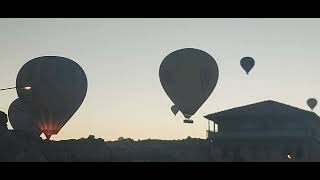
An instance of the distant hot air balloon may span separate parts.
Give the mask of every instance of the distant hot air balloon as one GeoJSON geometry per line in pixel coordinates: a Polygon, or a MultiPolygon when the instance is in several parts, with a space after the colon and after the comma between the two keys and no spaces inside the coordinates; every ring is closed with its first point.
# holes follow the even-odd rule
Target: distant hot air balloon
{"type": "Polygon", "coordinates": [[[172,111],[175,116],[179,111],[178,107],[175,105],[174,104],[171,108],[171,112],[172,111]]]}
{"type": "Polygon", "coordinates": [[[31,104],[24,103],[18,98],[12,102],[9,108],[8,113],[10,123],[12,126],[14,130],[21,130],[32,134],[36,136],[40,136],[42,132],[41,131],[36,125],[34,122],[35,118],[39,118],[39,112],[38,112],[33,108],[31,104]]]}
{"type": "Polygon", "coordinates": [[[17,88],[17,93],[23,102],[32,103],[41,113],[41,118],[35,119],[35,123],[46,136],[49,139],[53,134],[57,134],[60,130],[74,114],[82,104],[87,92],[87,80],[86,75],[82,68],[78,64],[71,60],[63,57],[53,56],[43,56],[31,60],[24,65],[20,70],[17,76],[16,83],[17,87],[31,87],[31,90],[26,90],[19,88],[17,88]]]}
{"type": "Polygon", "coordinates": [[[240,64],[242,67],[246,72],[246,74],[248,74],[250,70],[254,67],[255,63],[254,59],[251,57],[243,57],[240,62],[240,64]]]}
{"type": "Polygon", "coordinates": [[[310,98],[307,100],[307,104],[312,111],[314,111],[312,110],[316,107],[317,103],[317,100],[314,98],[310,98]]]}
{"type": "Polygon", "coordinates": [[[160,81],[166,93],[172,101],[179,109],[183,114],[185,118],[188,118],[183,122],[188,123],[192,123],[193,121],[188,119],[195,113],[207,99],[210,95],[214,89],[217,83],[219,73],[217,64],[213,57],[207,53],[201,50],[190,48],[185,48],[173,52],[166,56],[162,62],[159,71],[160,81]]]}

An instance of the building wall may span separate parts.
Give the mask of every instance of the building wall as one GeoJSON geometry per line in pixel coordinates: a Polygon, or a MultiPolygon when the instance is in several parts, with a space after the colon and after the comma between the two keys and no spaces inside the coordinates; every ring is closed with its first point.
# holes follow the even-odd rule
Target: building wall
{"type": "Polygon", "coordinates": [[[277,114],[257,115],[253,114],[223,117],[218,117],[215,122],[219,127],[219,131],[210,135],[210,132],[207,137],[212,141],[210,151],[211,156],[213,161],[320,161],[320,122],[317,115],[298,113],[297,115],[287,115],[277,114]],[[293,157],[291,159],[287,158],[289,154],[293,157]]]}
{"type": "Polygon", "coordinates": [[[255,162],[256,161],[261,162],[268,161],[272,162],[301,161],[320,161],[319,153],[320,149],[319,143],[311,139],[271,139],[269,140],[253,140],[213,141],[211,144],[210,152],[210,156],[212,161],[222,161],[230,162],[234,161],[238,162],[245,161],[255,162]],[[290,153],[292,159],[287,158],[290,153]]]}
{"type": "MultiPolygon", "coordinates": [[[[236,119],[226,119],[217,123],[219,127],[219,132],[251,131],[264,130],[269,130],[300,129],[308,129],[316,127],[320,126],[318,125],[320,124],[316,124],[309,120],[300,120],[292,119],[284,118],[286,117],[276,119],[272,119],[272,117],[259,117],[259,119],[254,119],[254,117],[240,117],[236,119]]],[[[320,129],[317,131],[320,136],[320,129]]]]}

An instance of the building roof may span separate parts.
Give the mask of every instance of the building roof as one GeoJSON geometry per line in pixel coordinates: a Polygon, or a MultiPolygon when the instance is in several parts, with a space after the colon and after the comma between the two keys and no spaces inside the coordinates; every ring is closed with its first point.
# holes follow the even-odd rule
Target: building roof
{"type": "Polygon", "coordinates": [[[268,101],[264,101],[256,103],[243,106],[230,109],[215,113],[209,114],[203,117],[216,122],[227,119],[242,119],[238,117],[255,117],[255,118],[252,119],[260,120],[257,117],[271,117],[274,119],[281,119],[285,118],[296,119],[311,119],[315,120],[320,123],[320,119],[318,115],[313,112],[304,110],[299,108],[295,107],[282,103],[271,100],[266,100],[268,101]]]}

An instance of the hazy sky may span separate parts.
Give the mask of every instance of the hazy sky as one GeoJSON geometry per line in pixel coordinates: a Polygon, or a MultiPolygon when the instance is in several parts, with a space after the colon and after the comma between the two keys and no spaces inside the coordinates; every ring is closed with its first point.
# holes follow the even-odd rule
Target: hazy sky
{"type": "MultiPolygon", "coordinates": [[[[271,99],[306,109],[306,99],[310,97],[320,98],[320,87],[318,77],[320,77],[320,19],[0,19],[0,76],[1,88],[14,86],[17,73],[24,63],[36,57],[46,55],[55,55],[67,57],[75,61],[82,66],[88,77],[88,88],[87,97],[78,111],[62,129],[58,135],[51,137],[55,140],[86,137],[91,134],[109,140],[114,140],[121,136],[136,139],[156,138],[161,139],[182,139],[188,136],[206,138],[207,121],[203,116],[207,114],[234,107],[265,100],[271,99]],[[217,62],[220,71],[218,83],[212,94],[193,117],[194,124],[183,124],[183,116],[179,113],[175,118],[170,109],[172,103],[162,88],[158,74],[160,65],[164,57],[173,51],[188,47],[198,48],[207,52],[213,56],[217,62]],[[240,59],[245,56],[252,56],[256,61],[256,65],[247,77],[240,66],[240,59]]],[[[10,103],[17,98],[16,90],[0,91],[0,110],[7,112],[10,103]]],[[[319,108],[314,110],[319,113],[319,108]]]]}

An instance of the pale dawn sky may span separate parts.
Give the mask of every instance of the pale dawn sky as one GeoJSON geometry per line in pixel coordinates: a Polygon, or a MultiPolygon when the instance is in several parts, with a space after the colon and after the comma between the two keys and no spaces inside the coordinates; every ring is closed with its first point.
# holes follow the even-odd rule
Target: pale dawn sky
{"type": "MultiPolygon", "coordinates": [[[[88,80],[88,90],[86,98],[78,111],[62,129],[58,135],[51,136],[53,140],[70,139],[77,139],[91,134],[109,140],[114,140],[121,136],[136,139],[156,138],[161,139],[181,139],[187,136],[205,138],[207,126],[207,122],[204,115],[233,107],[270,99],[289,104],[307,110],[306,99],[310,97],[320,98],[320,86],[318,82],[320,62],[320,19],[141,19],[102,19],[0,19],[0,72],[1,88],[15,86],[16,75],[24,63],[36,57],[47,55],[54,55],[67,57],[77,62],[85,70],[88,80]],[[175,118],[170,109],[173,104],[164,91],[159,81],[159,67],[164,57],[173,51],[187,47],[191,47],[203,50],[210,54],[217,62],[220,74],[216,88],[211,95],[193,117],[194,124],[183,124],[183,116],[179,113],[175,118]],[[245,56],[252,56],[257,63],[248,77],[240,66],[240,59],[245,56]]],[[[7,113],[10,103],[17,98],[16,90],[0,91],[0,110],[7,113]]],[[[319,108],[315,108],[315,112],[319,112],[319,108]]]]}

